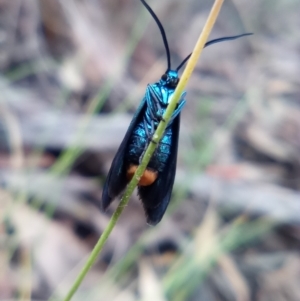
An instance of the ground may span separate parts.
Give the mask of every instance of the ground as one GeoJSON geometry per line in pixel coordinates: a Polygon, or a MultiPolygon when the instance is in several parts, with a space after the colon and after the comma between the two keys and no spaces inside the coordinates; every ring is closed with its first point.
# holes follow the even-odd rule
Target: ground
{"type": "MultiPolygon", "coordinates": [[[[167,213],[160,224],[154,227],[147,226],[140,201],[134,194],[97,262],[75,296],[73,300],[116,300],[287,301],[300,300],[299,278],[300,274],[300,232],[299,223],[300,201],[300,86],[299,71],[300,65],[299,0],[225,1],[210,39],[250,32],[255,35],[207,47],[204,51],[187,87],[187,104],[182,112],[177,173],[172,200],[167,213]]],[[[0,5],[0,219],[0,300],[62,300],[117,206],[117,199],[105,214],[99,210],[103,183],[114,155],[142,98],[147,84],[157,81],[166,69],[165,51],[157,26],[138,0],[68,0],[13,1],[1,0],[0,5]]],[[[174,69],[191,52],[208,14],[213,1],[148,0],[163,24],[168,38],[174,69]]]]}

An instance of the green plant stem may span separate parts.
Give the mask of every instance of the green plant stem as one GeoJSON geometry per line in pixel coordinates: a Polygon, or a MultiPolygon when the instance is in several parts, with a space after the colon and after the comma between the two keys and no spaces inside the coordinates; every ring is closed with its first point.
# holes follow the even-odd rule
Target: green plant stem
{"type": "Polygon", "coordinates": [[[97,243],[93,249],[89,257],[77,278],[66,297],[65,297],[64,301],[71,300],[72,297],[78,288],[88,272],[94,263],[101,251],[105,243],[113,229],[118,220],[126,205],[128,201],[125,197],[123,197],[119,205],[112,216],[109,223],[99,239],[97,243]]]}
{"type": "Polygon", "coordinates": [[[127,205],[130,197],[144,172],[169,122],[177,104],[192,73],[196,65],[202,50],[207,40],[218,15],[224,0],[215,0],[215,2],[208,17],[207,21],[198,40],[191,56],[184,71],[176,89],[163,117],[163,119],[159,124],[145,153],[141,162],[127,188],[121,200],[108,225],[102,234],[93,250],[92,251],[86,263],[78,276],[64,300],[65,301],[71,300],[81,283],[99,255],[105,243],[124,209],[127,205]]]}

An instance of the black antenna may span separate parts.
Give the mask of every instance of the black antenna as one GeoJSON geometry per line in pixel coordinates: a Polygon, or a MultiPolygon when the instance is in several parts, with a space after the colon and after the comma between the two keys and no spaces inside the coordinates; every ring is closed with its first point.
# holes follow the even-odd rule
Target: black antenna
{"type": "Polygon", "coordinates": [[[158,26],[161,33],[165,48],[167,57],[167,62],[168,66],[167,71],[169,71],[171,67],[170,57],[170,53],[168,44],[165,32],[163,27],[157,16],[155,14],[151,8],[144,0],[140,0],[143,4],[154,19],[156,22],[158,26]]]}
{"type": "MultiPolygon", "coordinates": [[[[210,45],[221,42],[230,40],[234,40],[244,36],[252,35],[254,33],[246,33],[241,35],[226,37],[220,38],[209,41],[204,45],[204,48],[210,45]]],[[[176,71],[179,71],[182,67],[188,60],[192,54],[192,53],[188,55],[176,69],[176,71]]]]}

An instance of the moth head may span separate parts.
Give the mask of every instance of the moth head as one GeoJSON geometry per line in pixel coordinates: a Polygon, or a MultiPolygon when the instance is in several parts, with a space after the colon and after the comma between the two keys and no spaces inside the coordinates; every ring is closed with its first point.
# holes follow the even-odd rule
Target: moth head
{"type": "Polygon", "coordinates": [[[179,81],[179,79],[178,72],[173,70],[167,70],[162,76],[160,81],[162,85],[166,86],[168,88],[174,89],[176,88],[179,81]]]}

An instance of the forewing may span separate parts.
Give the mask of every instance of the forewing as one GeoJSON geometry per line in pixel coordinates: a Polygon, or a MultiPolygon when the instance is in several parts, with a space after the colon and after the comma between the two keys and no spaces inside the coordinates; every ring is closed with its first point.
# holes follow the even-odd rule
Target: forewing
{"type": "Polygon", "coordinates": [[[138,189],[139,195],[143,204],[145,212],[147,219],[147,223],[151,225],[156,225],[162,218],[166,210],[170,200],[171,196],[176,172],[178,144],[180,124],[180,114],[174,120],[172,124],[173,137],[171,147],[171,153],[164,170],[161,174],[160,172],[157,179],[153,184],[149,186],[139,186],[138,189]]]}
{"type": "Polygon", "coordinates": [[[112,162],[108,175],[104,184],[101,203],[101,209],[106,210],[107,208],[114,199],[116,197],[124,190],[128,182],[129,182],[126,176],[126,168],[124,165],[124,160],[126,148],[133,131],[136,126],[142,118],[145,111],[146,105],[145,97],[136,112],[123,139],[115,156],[112,162]]]}

